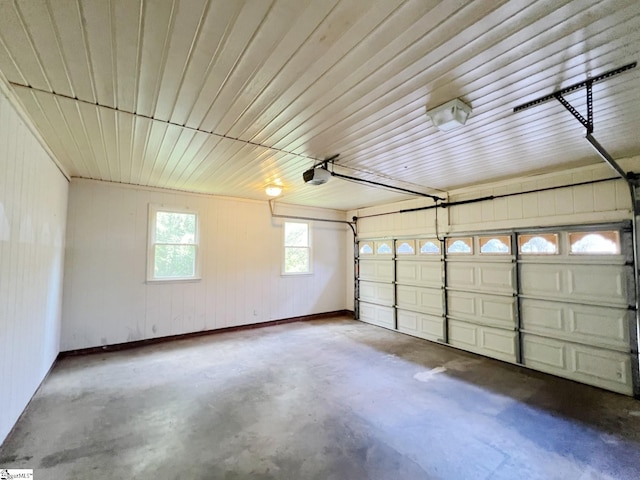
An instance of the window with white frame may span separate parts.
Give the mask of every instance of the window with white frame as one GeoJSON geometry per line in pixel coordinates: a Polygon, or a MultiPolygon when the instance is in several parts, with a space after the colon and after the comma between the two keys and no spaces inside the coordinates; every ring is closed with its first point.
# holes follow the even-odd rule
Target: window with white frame
{"type": "Polygon", "coordinates": [[[308,274],[312,272],[311,255],[310,226],[305,222],[290,222],[286,221],[284,225],[284,251],[283,274],[308,274]]]}
{"type": "Polygon", "coordinates": [[[157,205],[150,205],[149,212],[149,243],[147,279],[153,281],[178,280],[190,280],[199,278],[198,258],[199,236],[198,214],[186,209],[167,208],[157,205]]]}

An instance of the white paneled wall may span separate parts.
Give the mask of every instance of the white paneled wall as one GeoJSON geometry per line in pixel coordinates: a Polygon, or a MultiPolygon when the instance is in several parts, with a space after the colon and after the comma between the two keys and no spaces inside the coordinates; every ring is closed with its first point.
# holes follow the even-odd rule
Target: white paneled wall
{"type": "Polygon", "coordinates": [[[607,166],[601,164],[554,175],[542,175],[533,180],[522,181],[481,190],[469,190],[451,196],[450,200],[455,201],[487,196],[513,195],[489,201],[469,204],[451,209],[449,231],[453,233],[474,230],[596,223],[629,219],[631,206],[629,189],[624,181],[620,180],[591,183],[565,188],[543,190],[557,186],[589,182],[596,180],[616,177],[615,172],[607,166]],[[544,189],[535,193],[518,194],[519,192],[544,189]]]}
{"type": "Polygon", "coordinates": [[[41,145],[24,123],[7,98],[0,93],[0,392],[0,444],[4,440],[50,368],[59,351],[64,244],[68,183],[41,145]]]}
{"type": "MultiPolygon", "coordinates": [[[[509,195],[505,197],[438,210],[438,232],[444,234],[484,230],[561,225],[598,223],[630,219],[631,202],[628,188],[622,180],[599,181],[616,177],[615,171],[602,163],[554,174],[549,174],[449,192],[448,201],[453,202],[483,197],[509,195]],[[549,189],[558,186],[596,181],[598,182],[565,188],[549,189]],[[520,193],[533,190],[543,190],[535,193],[520,193]]],[[[348,217],[358,216],[358,233],[361,238],[407,235],[435,234],[436,215],[435,209],[430,209],[379,216],[380,213],[395,212],[434,205],[429,199],[418,199],[348,212],[348,217]]],[[[619,161],[628,170],[636,170],[640,156],[619,161]]]]}
{"type": "MultiPolygon", "coordinates": [[[[62,351],[256,323],[345,309],[346,265],[352,260],[346,256],[346,248],[353,235],[346,225],[312,221],[313,275],[281,276],[283,219],[271,219],[268,202],[262,202],[139,188],[101,182],[73,179],[70,188],[62,343],[62,351]],[[193,209],[199,213],[201,225],[201,280],[196,282],[146,283],[148,203],[193,209]]],[[[331,210],[290,207],[276,204],[277,213],[344,220],[344,213],[331,210]]]]}

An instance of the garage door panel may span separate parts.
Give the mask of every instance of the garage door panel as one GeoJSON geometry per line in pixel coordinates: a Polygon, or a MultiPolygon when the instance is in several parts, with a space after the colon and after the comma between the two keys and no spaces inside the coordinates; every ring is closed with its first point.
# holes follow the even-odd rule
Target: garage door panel
{"type": "Polygon", "coordinates": [[[394,329],[394,309],[391,307],[377,305],[364,302],[360,302],[360,320],[379,326],[391,329],[394,329]]]}
{"type": "Polygon", "coordinates": [[[508,294],[514,292],[514,264],[510,263],[478,263],[456,262],[449,262],[447,265],[447,286],[452,289],[463,290],[483,291],[493,293],[504,293],[508,294]]]}
{"type": "Polygon", "coordinates": [[[525,365],[542,371],[628,395],[632,394],[631,358],[629,354],[548,338],[539,337],[531,334],[523,334],[523,361],[525,365]]]}
{"type": "Polygon", "coordinates": [[[516,324],[516,316],[517,306],[515,297],[505,297],[477,294],[465,292],[449,291],[447,299],[448,314],[457,319],[465,320],[474,323],[486,324],[511,328],[515,328],[516,324]]]}
{"type": "Polygon", "coordinates": [[[504,264],[492,264],[475,266],[479,273],[479,286],[483,289],[495,292],[502,291],[510,293],[514,291],[514,264],[510,263],[504,264]]]}
{"type": "Polygon", "coordinates": [[[481,327],[481,344],[484,349],[494,352],[496,358],[502,358],[506,355],[506,360],[516,362],[516,337],[515,332],[509,332],[492,329],[485,327],[481,327]]]}
{"type": "Polygon", "coordinates": [[[580,375],[590,375],[604,381],[608,381],[613,378],[618,379],[622,379],[626,377],[629,372],[628,357],[615,355],[608,351],[575,347],[577,348],[571,349],[572,363],[575,372],[580,375]]]}
{"type": "Polygon", "coordinates": [[[564,311],[563,304],[530,299],[522,299],[521,304],[522,324],[524,329],[543,333],[548,332],[553,332],[553,334],[559,334],[567,329],[565,327],[564,311]]]}
{"type": "Polygon", "coordinates": [[[359,297],[361,300],[377,304],[391,306],[393,305],[393,284],[383,284],[379,283],[362,281],[360,282],[359,297]]]}
{"type": "Polygon", "coordinates": [[[473,324],[451,319],[449,321],[449,331],[448,338],[451,345],[473,352],[494,358],[510,362],[516,362],[517,332],[473,324]]]}
{"type": "Polygon", "coordinates": [[[449,287],[462,289],[466,288],[473,289],[477,286],[475,267],[471,264],[453,263],[447,263],[447,282],[449,287]]]}
{"type": "Polygon", "coordinates": [[[444,337],[444,319],[440,316],[431,315],[408,311],[398,310],[397,314],[398,318],[398,331],[414,336],[433,341],[441,341],[444,337]]]}
{"type": "Polygon", "coordinates": [[[608,303],[613,302],[627,305],[626,276],[626,272],[623,266],[596,266],[579,265],[571,268],[568,272],[567,283],[568,281],[568,292],[571,296],[585,300],[591,303],[608,303]]]}
{"type": "Polygon", "coordinates": [[[562,268],[555,265],[527,264],[521,266],[520,280],[521,286],[520,290],[522,294],[546,298],[557,298],[563,296],[563,291],[562,268]]]}
{"type": "Polygon", "coordinates": [[[592,345],[626,350],[629,346],[629,310],[621,308],[602,307],[527,299],[522,299],[521,303],[522,321],[522,328],[528,332],[541,334],[570,341],[592,345]]]}
{"type": "Polygon", "coordinates": [[[479,326],[451,320],[449,322],[449,343],[461,348],[476,348],[478,345],[477,335],[479,326]]]}
{"type": "Polygon", "coordinates": [[[440,315],[442,314],[443,305],[442,290],[430,288],[402,285],[398,285],[396,291],[396,302],[398,307],[404,309],[420,312],[429,313],[440,315]]]}
{"type": "Polygon", "coordinates": [[[528,335],[524,335],[523,340],[523,364],[540,369],[544,369],[540,365],[555,369],[559,369],[563,371],[567,368],[566,363],[565,344],[560,342],[554,341],[544,338],[528,335]]]}
{"type": "Polygon", "coordinates": [[[439,261],[437,262],[398,261],[397,266],[397,282],[401,284],[408,285],[439,287],[442,285],[442,265],[439,261]]]}
{"type": "Polygon", "coordinates": [[[598,265],[544,264],[529,263],[521,265],[520,281],[522,295],[536,298],[549,299],[567,300],[592,304],[606,304],[627,305],[627,276],[626,267],[619,265],[598,265]]]}
{"type": "Polygon", "coordinates": [[[628,315],[628,310],[622,309],[592,308],[576,306],[568,309],[569,324],[571,333],[575,336],[582,336],[592,338],[594,342],[606,340],[621,347],[628,348],[629,344],[628,315]]]}
{"type": "Polygon", "coordinates": [[[393,262],[390,260],[373,260],[368,259],[359,261],[359,279],[382,282],[393,282],[393,262]]]}

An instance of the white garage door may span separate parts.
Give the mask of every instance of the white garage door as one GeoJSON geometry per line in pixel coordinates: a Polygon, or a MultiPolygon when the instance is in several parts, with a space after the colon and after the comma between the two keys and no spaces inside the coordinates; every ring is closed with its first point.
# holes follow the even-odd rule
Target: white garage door
{"type": "Polygon", "coordinates": [[[360,320],[426,339],[444,343],[473,352],[629,395],[638,389],[638,366],[635,310],[632,243],[629,225],[599,227],[563,228],[532,231],[491,233],[449,237],[442,241],[432,238],[367,240],[359,242],[358,303],[360,320]]]}
{"type": "Polygon", "coordinates": [[[490,235],[488,236],[451,237],[446,239],[446,277],[448,332],[448,340],[451,345],[484,355],[511,362],[518,362],[518,331],[515,266],[515,259],[511,247],[512,237],[508,235],[490,235]]]}
{"type": "Polygon", "coordinates": [[[397,327],[398,331],[433,341],[444,341],[445,337],[444,319],[442,246],[440,241],[436,239],[399,239],[395,241],[396,257],[396,287],[397,327]]]}
{"type": "Polygon", "coordinates": [[[395,274],[395,263],[393,257],[393,240],[377,240],[359,242],[358,283],[359,317],[362,321],[387,328],[395,329],[395,312],[394,308],[395,298],[394,278],[395,274]]]}
{"type": "Polygon", "coordinates": [[[560,231],[519,234],[520,305],[522,320],[522,363],[536,369],[626,394],[633,394],[632,361],[630,350],[630,326],[634,323],[635,313],[631,308],[634,296],[631,237],[621,229],[604,230],[560,231]]]}

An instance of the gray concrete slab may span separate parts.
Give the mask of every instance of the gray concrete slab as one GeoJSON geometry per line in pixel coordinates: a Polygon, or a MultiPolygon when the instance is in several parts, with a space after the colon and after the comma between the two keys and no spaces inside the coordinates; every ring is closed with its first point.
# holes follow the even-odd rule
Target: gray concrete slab
{"type": "Polygon", "coordinates": [[[0,468],[34,468],[36,479],[405,479],[640,479],[640,401],[474,355],[351,320],[332,319],[218,334],[118,352],[66,358],[58,362],[0,451],[0,468]]]}

